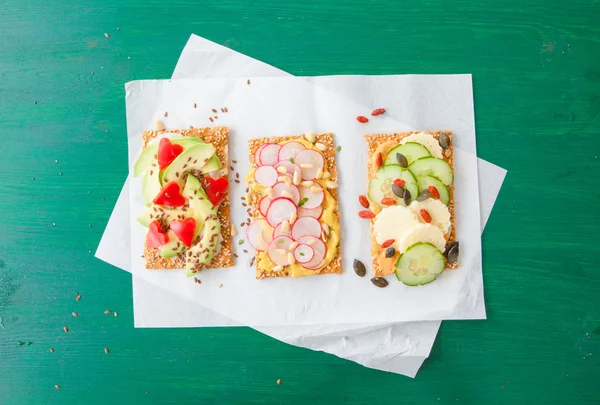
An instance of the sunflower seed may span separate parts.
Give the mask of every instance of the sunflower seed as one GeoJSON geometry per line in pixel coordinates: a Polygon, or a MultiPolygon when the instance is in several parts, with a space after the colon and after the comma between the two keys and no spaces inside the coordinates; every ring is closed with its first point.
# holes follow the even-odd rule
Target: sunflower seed
{"type": "Polygon", "coordinates": [[[400,153],[396,153],[396,159],[399,165],[404,168],[408,167],[408,162],[406,157],[400,153]]]}
{"type": "Polygon", "coordinates": [[[430,194],[428,189],[425,189],[422,193],[421,192],[417,198],[417,201],[422,202],[426,200],[429,196],[430,194]]]}
{"type": "Polygon", "coordinates": [[[395,184],[392,184],[392,190],[394,194],[400,198],[403,198],[405,190],[404,188],[395,184]]]}
{"type": "Polygon", "coordinates": [[[445,133],[440,133],[439,138],[439,143],[440,145],[444,150],[448,148],[450,144],[450,140],[448,135],[445,133]]]}
{"type": "Polygon", "coordinates": [[[355,259],[353,264],[354,270],[355,272],[358,276],[363,277],[366,275],[366,269],[363,263],[357,259],[355,259]]]}
{"type": "Polygon", "coordinates": [[[396,251],[394,247],[390,247],[386,250],[385,257],[387,258],[391,258],[395,255],[396,251]]]}
{"type": "Polygon", "coordinates": [[[403,199],[406,206],[407,206],[410,204],[411,200],[411,194],[408,189],[405,189],[403,195],[403,199]]]}
{"type": "Polygon", "coordinates": [[[446,257],[449,264],[452,264],[456,262],[458,258],[459,252],[459,243],[457,242],[452,242],[447,246],[445,251],[444,254],[446,257]]]}
{"type": "Polygon", "coordinates": [[[371,279],[371,281],[376,287],[383,288],[387,287],[389,283],[388,282],[385,278],[381,277],[375,277],[371,279]]]}

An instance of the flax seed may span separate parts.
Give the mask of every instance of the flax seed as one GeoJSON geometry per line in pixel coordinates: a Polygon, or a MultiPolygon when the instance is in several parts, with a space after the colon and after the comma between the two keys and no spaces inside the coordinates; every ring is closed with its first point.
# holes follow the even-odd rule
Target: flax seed
{"type": "Polygon", "coordinates": [[[66,326],[64,326],[63,329],[67,334],[69,332],[69,328],[66,326]]]}
{"type": "Polygon", "coordinates": [[[78,314],[76,312],[72,312],[72,316],[77,317],[78,317],[78,314]]]}
{"type": "Polygon", "coordinates": [[[105,310],[104,313],[106,315],[110,314],[112,312],[109,310],[105,310]]]}
{"type": "Polygon", "coordinates": [[[104,348],[105,355],[106,354],[110,353],[109,352],[109,349],[108,348],[104,348]]]}
{"type": "Polygon", "coordinates": [[[54,353],[56,351],[52,348],[49,349],[50,353],[54,353]]]}

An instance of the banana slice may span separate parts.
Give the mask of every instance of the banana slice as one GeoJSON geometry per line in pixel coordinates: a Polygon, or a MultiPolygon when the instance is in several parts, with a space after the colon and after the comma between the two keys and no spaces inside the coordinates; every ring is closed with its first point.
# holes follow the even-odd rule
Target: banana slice
{"type": "Polygon", "coordinates": [[[414,133],[402,139],[401,144],[404,144],[408,142],[415,142],[420,144],[424,146],[428,149],[432,156],[438,158],[443,159],[442,149],[438,141],[431,134],[424,132],[420,132],[418,133],[414,133]]]}
{"type": "Polygon", "coordinates": [[[447,206],[443,204],[440,200],[429,198],[421,202],[415,200],[408,206],[415,214],[421,223],[427,223],[420,214],[421,209],[425,209],[431,218],[430,224],[438,227],[445,235],[449,232],[451,225],[451,217],[447,206]]]}
{"type": "Polygon", "coordinates": [[[419,224],[412,227],[409,231],[399,242],[398,249],[401,253],[417,242],[421,242],[430,243],[442,252],[445,250],[446,241],[445,241],[443,232],[436,226],[429,224],[419,224]]]}
{"type": "Polygon", "coordinates": [[[373,229],[377,243],[380,244],[390,239],[395,239],[393,246],[397,248],[399,242],[402,237],[410,231],[414,226],[419,225],[419,220],[413,211],[404,206],[397,205],[384,208],[381,211],[375,218],[373,229]]]}

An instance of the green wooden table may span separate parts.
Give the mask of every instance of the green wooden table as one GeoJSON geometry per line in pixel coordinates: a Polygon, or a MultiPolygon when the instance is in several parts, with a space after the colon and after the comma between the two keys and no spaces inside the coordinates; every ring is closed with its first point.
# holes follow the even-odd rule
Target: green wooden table
{"type": "Polygon", "coordinates": [[[381,1],[216,1],[64,0],[60,2],[27,0],[3,3],[0,18],[0,208],[2,215],[0,245],[0,405],[25,404],[195,403],[368,404],[408,403],[423,404],[600,404],[600,160],[600,2],[579,0],[403,2],[381,1]],[[509,172],[483,237],[488,321],[444,322],[432,353],[416,379],[370,370],[333,356],[289,346],[247,328],[134,330],[130,275],[95,259],[93,255],[127,172],[123,83],[132,79],[169,78],[183,46],[193,32],[298,75],[432,73],[474,73],[479,156],[507,168],[509,172]]]}

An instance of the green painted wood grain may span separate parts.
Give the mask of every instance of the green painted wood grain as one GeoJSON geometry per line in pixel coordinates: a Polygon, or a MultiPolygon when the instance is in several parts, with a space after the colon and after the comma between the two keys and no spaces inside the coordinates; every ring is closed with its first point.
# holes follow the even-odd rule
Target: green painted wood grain
{"type": "Polygon", "coordinates": [[[2,226],[0,244],[0,404],[202,403],[355,404],[413,403],[522,404],[598,404],[600,400],[600,268],[600,162],[600,34],[598,1],[394,1],[177,1],[103,0],[50,2],[27,0],[3,3],[0,18],[0,207],[2,226]],[[295,75],[427,73],[473,73],[479,156],[510,170],[483,238],[488,321],[444,322],[430,358],[415,380],[369,369],[322,353],[291,347],[246,328],[149,330],[133,329],[130,276],[92,257],[126,174],[126,149],[123,83],[133,79],[168,78],[188,37],[193,32],[277,66],[295,75]],[[105,309],[116,310],[120,316],[104,315],[105,309]]]}

